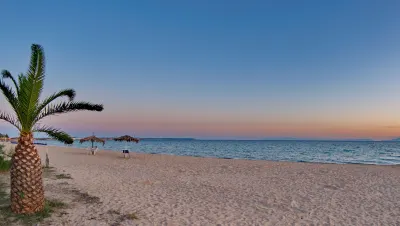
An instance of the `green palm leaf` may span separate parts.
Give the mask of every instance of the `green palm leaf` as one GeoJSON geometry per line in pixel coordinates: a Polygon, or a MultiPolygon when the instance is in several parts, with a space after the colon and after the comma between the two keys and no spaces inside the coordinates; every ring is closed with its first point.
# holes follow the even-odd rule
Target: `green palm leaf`
{"type": "Polygon", "coordinates": [[[52,102],[61,97],[68,97],[69,99],[69,101],[73,101],[75,97],[76,93],[73,89],[66,89],[55,93],[48,97],[42,102],[40,104],[37,109],[35,114],[35,118],[39,115],[42,110],[52,102]]]}
{"type": "Polygon", "coordinates": [[[9,123],[15,127],[19,130],[20,130],[20,126],[18,120],[17,120],[13,117],[8,114],[5,113],[0,111],[0,119],[5,121],[9,123]]]}
{"type": "Polygon", "coordinates": [[[18,100],[15,93],[14,93],[10,87],[5,84],[3,80],[1,80],[0,83],[0,89],[2,92],[4,96],[11,106],[16,113],[18,117],[19,120],[21,120],[21,116],[20,114],[18,100]]]}
{"type": "Polygon", "coordinates": [[[33,118],[34,118],[39,101],[39,98],[43,88],[44,75],[45,67],[45,59],[43,50],[41,46],[34,44],[32,47],[31,60],[29,68],[27,74],[20,79],[20,94],[18,97],[18,101],[22,110],[24,110],[22,128],[23,132],[28,132],[32,129],[34,121],[33,118]]]}
{"type": "Polygon", "coordinates": [[[24,79],[24,74],[22,73],[21,72],[18,76],[18,81],[19,83],[17,84],[21,84],[23,77],[24,79]]]}
{"type": "Polygon", "coordinates": [[[65,132],[51,127],[45,126],[36,126],[33,128],[33,132],[40,132],[45,133],[50,137],[55,139],[66,144],[72,144],[73,142],[73,141],[72,137],[65,132]]]}
{"type": "Polygon", "coordinates": [[[50,105],[43,109],[36,119],[35,122],[37,122],[44,118],[48,116],[56,115],[70,112],[87,110],[88,111],[102,111],[103,109],[103,105],[93,104],[86,102],[64,102],[62,103],[50,105]]]}
{"type": "Polygon", "coordinates": [[[1,73],[4,79],[8,79],[7,78],[11,79],[15,87],[17,94],[19,93],[19,89],[18,84],[14,78],[8,70],[3,70],[1,73]]]}

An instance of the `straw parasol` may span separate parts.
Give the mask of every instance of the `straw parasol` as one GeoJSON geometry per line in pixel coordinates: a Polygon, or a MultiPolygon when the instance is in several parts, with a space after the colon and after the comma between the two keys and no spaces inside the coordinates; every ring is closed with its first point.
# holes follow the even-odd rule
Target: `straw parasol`
{"type": "Polygon", "coordinates": [[[116,138],[114,138],[114,141],[123,141],[130,142],[134,142],[138,143],[139,141],[139,139],[137,138],[132,137],[128,135],[126,135],[116,138]]]}
{"type": "Polygon", "coordinates": [[[103,143],[103,147],[105,143],[105,140],[97,137],[93,135],[85,138],[80,139],[80,142],[81,144],[85,142],[91,142],[92,144],[92,149],[93,147],[94,142],[103,143]]]}

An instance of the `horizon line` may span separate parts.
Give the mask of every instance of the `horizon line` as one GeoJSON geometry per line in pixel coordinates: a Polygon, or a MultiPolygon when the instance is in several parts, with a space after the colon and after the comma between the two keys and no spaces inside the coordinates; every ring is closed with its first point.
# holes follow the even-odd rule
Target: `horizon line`
{"type": "MultiPolygon", "coordinates": [[[[341,138],[337,139],[333,138],[282,138],[206,138],[184,137],[141,137],[143,138],[137,137],[142,140],[147,139],[161,139],[168,140],[166,139],[181,140],[188,140],[211,141],[358,141],[362,142],[363,141],[395,141],[400,140],[400,138],[379,139],[363,138],[341,138]]],[[[108,137],[99,136],[99,138],[108,139],[116,138],[113,136],[106,136],[108,137]]],[[[54,140],[56,139],[45,137],[39,137],[34,139],[41,139],[54,140]]],[[[74,140],[76,140],[84,138],[85,137],[73,137],[74,140]]],[[[12,138],[8,138],[11,139],[16,139],[19,137],[14,137],[12,138]]]]}

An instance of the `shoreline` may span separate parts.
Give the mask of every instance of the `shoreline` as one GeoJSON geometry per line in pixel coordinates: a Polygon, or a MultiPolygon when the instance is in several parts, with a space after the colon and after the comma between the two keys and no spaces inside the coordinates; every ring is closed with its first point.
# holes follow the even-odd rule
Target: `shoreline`
{"type": "MultiPolygon", "coordinates": [[[[275,162],[292,163],[299,163],[318,164],[322,164],[345,165],[355,165],[378,166],[383,166],[400,167],[400,163],[396,164],[388,164],[368,163],[364,163],[342,162],[314,162],[306,161],[298,160],[300,161],[280,160],[257,159],[234,158],[227,157],[207,156],[182,155],[179,155],[167,153],[154,153],[140,152],[130,151],[131,154],[138,154],[157,155],[161,155],[181,157],[205,158],[208,159],[217,159],[236,160],[259,161],[275,162]]],[[[85,150],[88,148],[78,147],[73,147],[53,145],[47,145],[36,145],[35,146],[39,151],[39,146],[41,149],[47,147],[57,148],[74,149],[85,150]]],[[[98,152],[104,152],[121,153],[121,151],[119,150],[103,149],[99,148],[98,152]]],[[[7,144],[15,146],[17,144],[13,144],[9,142],[0,142],[0,144],[7,144]]]]}

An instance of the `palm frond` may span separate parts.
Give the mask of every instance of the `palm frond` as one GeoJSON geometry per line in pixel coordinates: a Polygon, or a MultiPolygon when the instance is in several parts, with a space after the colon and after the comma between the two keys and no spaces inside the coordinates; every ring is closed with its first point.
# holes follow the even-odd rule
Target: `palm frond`
{"type": "Polygon", "coordinates": [[[19,107],[18,100],[15,93],[14,92],[9,86],[5,84],[3,80],[0,80],[0,89],[4,95],[7,101],[8,101],[12,108],[15,112],[18,117],[19,120],[21,120],[21,116],[22,112],[19,111],[19,107]]]}
{"type": "Polygon", "coordinates": [[[19,93],[19,89],[18,84],[14,78],[8,70],[4,70],[1,72],[4,79],[8,79],[7,78],[11,79],[14,84],[17,94],[19,93]]]}
{"type": "Polygon", "coordinates": [[[34,119],[35,115],[39,102],[39,98],[43,88],[44,75],[45,69],[45,60],[43,48],[39,45],[34,44],[32,45],[31,60],[30,65],[27,72],[26,76],[22,76],[20,80],[20,92],[18,98],[18,103],[19,101],[21,111],[25,112],[23,120],[24,120],[24,124],[22,125],[22,129],[27,131],[31,130],[34,123],[34,119]]]}
{"type": "Polygon", "coordinates": [[[50,137],[55,139],[66,144],[72,144],[73,142],[73,141],[72,137],[65,132],[58,129],[46,126],[38,126],[33,128],[33,132],[40,132],[45,133],[50,137]]]}
{"type": "Polygon", "coordinates": [[[9,123],[15,127],[19,130],[20,130],[20,125],[16,119],[10,115],[0,111],[0,120],[3,120],[9,123]]]}
{"type": "Polygon", "coordinates": [[[75,97],[76,93],[75,90],[71,89],[66,89],[55,93],[46,98],[43,102],[41,102],[37,109],[35,115],[35,119],[45,107],[58,98],[63,97],[68,97],[69,99],[69,101],[73,101],[75,97]]]}
{"type": "Polygon", "coordinates": [[[21,84],[24,77],[24,74],[22,73],[21,72],[18,76],[18,84],[21,84]]]}
{"type": "Polygon", "coordinates": [[[31,58],[29,67],[27,73],[27,77],[35,77],[41,74],[42,73],[44,73],[44,51],[42,47],[40,45],[36,44],[32,44],[31,49],[31,58]]]}
{"type": "Polygon", "coordinates": [[[36,117],[35,122],[37,122],[42,119],[48,116],[61,114],[69,112],[80,111],[102,111],[103,109],[103,105],[96,104],[92,104],[88,102],[65,102],[57,104],[49,105],[40,112],[40,114],[36,117]]]}

